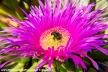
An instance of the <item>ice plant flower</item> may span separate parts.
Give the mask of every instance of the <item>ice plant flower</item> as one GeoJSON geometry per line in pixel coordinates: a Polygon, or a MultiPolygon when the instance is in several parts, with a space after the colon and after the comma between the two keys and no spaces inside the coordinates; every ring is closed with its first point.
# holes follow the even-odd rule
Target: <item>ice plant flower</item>
{"type": "Polygon", "coordinates": [[[52,4],[49,0],[45,0],[45,5],[39,0],[39,7],[37,7],[31,6],[30,9],[31,9],[29,14],[28,14],[22,9],[26,16],[26,19],[23,21],[19,21],[14,18],[12,19],[15,21],[18,23],[19,23],[19,27],[13,27],[3,30],[6,32],[8,32],[8,34],[4,34],[0,35],[1,43],[2,41],[1,45],[5,44],[9,44],[6,47],[1,49],[0,52],[1,54],[5,54],[9,53],[7,56],[3,56],[1,59],[6,57],[9,56],[16,56],[16,58],[14,58],[0,65],[0,68],[7,64],[8,63],[16,59],[24,57],[33,57],[37,59],[42,59],[42,62],[35,68],[38,69],[44,65],[44,64],[48,63],[48,67],[50,68],[54,60],[57,60],[61,62],[65,62],[68,58],[71,58],[77,68],[81,65],[83,69],[87,69],[85,64],[83,60],[83,57],[85,57],[91,60],[92,63],[95,68],[98,69],[98,66],[96,62],[86,54],[88,54],[88,52],[92,52],[92,50],[98,50],[107,55],[108,55],[108,51],[102,48],[102,44],[103,45],[107,43],[102,39],[106,37],[106,34],[99,33],[105,30],[108,26],[106,26],[108,25],[103,23],[103,18],[100,18],[100,17],[104,10],[97,10],[91,11],[93,7],[95,4],[93,3],[87,6],[84,6],[80,3],[77,4],[76,2],[70,2],[67,0],[66,1],[64,5],[62,5],[61,0],[54,0],[54,2],[52,4]],[[11,35],[9,38],[8,35],[11,35]],[[14,52],[12,53],[9,52],[14,52]]]}

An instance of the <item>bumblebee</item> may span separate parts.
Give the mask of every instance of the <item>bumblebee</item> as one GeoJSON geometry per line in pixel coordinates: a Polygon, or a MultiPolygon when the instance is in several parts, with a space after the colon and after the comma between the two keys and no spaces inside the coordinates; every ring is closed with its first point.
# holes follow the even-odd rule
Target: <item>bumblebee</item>
{"type": "Polygon", "coordinates": [[[56,40],[54,39],[58,40],[61,40],[62,36],[59,32],[55,31],[50,34],[54,36],[55,37],[52,39],[56,40]]]}

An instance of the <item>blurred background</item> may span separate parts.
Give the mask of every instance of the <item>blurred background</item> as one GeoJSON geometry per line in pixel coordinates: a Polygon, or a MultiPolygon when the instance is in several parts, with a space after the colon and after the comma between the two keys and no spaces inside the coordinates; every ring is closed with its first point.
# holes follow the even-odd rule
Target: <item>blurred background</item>
{"type": "MultiPolygon", "coordinates": [[[[2,27],[6,27],[8,23],[9,24],[14,24],[14,22],[13,22],[9,19],[9,15],[10,15],[16,18],[21,21],[22,20],[24,19],[24,14],[23,13],[19,8],[19,7],[23,9],[28,13],[29,13],[29,9],[31,5],[36,6],[40,5],[38,4],[38,0],[0,0],[0,29],[2,29],[2,27]]],[[[95,2],[96,4],[96,6],[92,9],[98,9],[96,8],[103,9],[108,6],[108,0],[76,0],[79,1],[85,5],[89,5],[87,4],[95,2]]],[[[108,9],[106,9],[105,13],[102,15],[105,16],[108,14],[108,9]]],[[[66,0],[62,0],[62,5],[65,1],[66,0]]],[[[73,1],[75,0],[71,0],[69,1],[73,1]]],[[[44,0],[40,0],[43,1],[44,3],[44,0]]]]}
{"type": "MultiPolygon", "coordinates": [[[[0,0],[0,31],[1,31],[6,28],[10,26],[8,25],[12,25],[18,27],[18,23],[15,22],[11,20],[9,16],[11,16],[21,21],[25,19],[25,15],[24,14],[20,9],[20,8],[24,9],[28,14],[29,12],[31,4],[33,6],[39,6],[38,1],[39,0],[0,0]]],[[[105,55],[97,51],[93,52],[93,53],[88,56],[90,56],[94,59],[96,60],[99,65],[100,69],[99,71],[96,71],[91,64],[90,65],[88,60],[88,64],[87,62],[89,69],[88,67],[88,72],[108,72],[108,56],[105,55]]],[[[35,63],[35,59],[31,58],[26,58],[22,59],[23,60],[25,61],[21,62],[21,59],[18,60],[12,62],[4,67],[4,69],[12,68],[23,69],[32,68],[36,65],[35,63]]],[[[101,17],[107,17],[108,15],[108,8],[106,8],[108,6],[108,0],[78,0],[85,5],[87,5],[94,2],[96,4],[92,10],[99,9],[101,10],[105,8],[107,9],[105,11],[102,15],[101,17]]],[[[1,60],[0,63],[2,63],[9,60],[10,58],[11,57],[4,59],[6,60],[1,60]]],[[[76,70],[78,71],[66,70],[69,72],[84,72],[80,70],[82,69],[78,70],[80,71],[76,70]]],[[[62,0],[62,4],[64,4],[65,0],[62,0]]],[[[108,30],[107,30],[103,33],[108,33],[108,30]]],[[[108,48],[107,44],[105,47],[104,45],[104,48],[108,48]]],[[[108,20],[107,18],[105,22],[107,23],[108,23],[107,20],[108,22],[108,20]]],[[[0,71],[3,72],[9,72],[7,71],[0,71]]],[[[41,1],[44,3],[44,0],[41,1]]],[[[69,0],[72,1],[76,1],[74,0],[69,0]]],[[[20,72],[24,72],[25,71],[21,71],[20,72]]],[[[1,54],[0,57],[2,57],[1,54]]],[[[19,71],[17,71],[15,72],[19,72],[19,71]]],[[[32,72],[30,71],[29,71],[27,72],[32,72]]],[[[58,61],[57,63],[59,64],[58,61]]],[[[11,70],[10,72],[12,72],[11,70]]],[[[40,72],[42,72],[41,70],[40,72]]],[[[43,72],[45,72],[44,70],[43,72]]],[[[64,72],[66,72],[65,70],[64,72]]]]}

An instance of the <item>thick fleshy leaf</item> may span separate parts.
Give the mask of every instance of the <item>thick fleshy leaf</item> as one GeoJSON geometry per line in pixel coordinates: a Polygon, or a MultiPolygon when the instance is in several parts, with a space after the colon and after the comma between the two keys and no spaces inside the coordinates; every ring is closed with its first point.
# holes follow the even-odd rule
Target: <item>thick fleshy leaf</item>
{"type": "Polygon", "coordinates": [[[98,72],[93,68],[92,67],[87,71],[90,72],[98,72]]]}
{"type": "Polygon", "coordinates": [[[62,63],[56,60],[54,60],[53,65],[55,67],[59,67],[61,64],[62,63]]]}
{"type": "Polygon", "coordinates": [[[18,5],[18,1],[16,0],[11,1],[7,0],[4,0],[3,3],[4,4],[13,10],[15,10],[15,9],[18,5]]]}
{"type": "Polygon", "coordinates": [[[98,51],[94,51],[88,55],[90,56],[90,57],[94,59],[101,60],[108,60],[108,56],[98,51]]]}
{"type": "Polygon", "coordinates": [[[79,69],[75,68],[75,72],[84,72],[81,66],[80,65],[79,69]]]}
{"type": "Polygon", "coordinates": [[[70,70],[74,71],[75,66],[73,61],[70,59],[69,59],[63,63],[63,67],[64,66],[66,70],[69,70],[72,71],[70,70]]]}
{"type": "Polygon", "coordinates": [[[62,65],[61,64],[60,71],[61,72],[67,72],[67,69],[62,65]]]}
{"type": "Polygon", "coordinates": [[[19,63],[8,72],[16,72],[20,71],[23,66],[24,68],[25,63],[19,63]]]}

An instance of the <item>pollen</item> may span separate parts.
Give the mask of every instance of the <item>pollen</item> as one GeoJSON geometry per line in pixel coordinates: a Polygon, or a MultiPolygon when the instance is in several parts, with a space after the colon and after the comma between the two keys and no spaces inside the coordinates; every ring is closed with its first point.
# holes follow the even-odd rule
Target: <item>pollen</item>
{"type": "Polygon", "coordinates": [[[44,48],[46,51],[50,46],[50,48],[54,46],[55,51],[58,47],[63,46],[65,47],[66,46],[68,41],[70,37],[70,33],[65,29],[61,27],[54,27],[56,28],[52,28],[48,30],[47,30],[41,35],[40,39],[40,43],[43,49],[44,48]]]}

